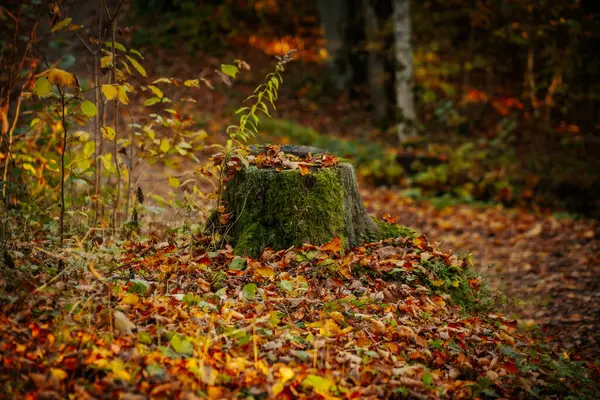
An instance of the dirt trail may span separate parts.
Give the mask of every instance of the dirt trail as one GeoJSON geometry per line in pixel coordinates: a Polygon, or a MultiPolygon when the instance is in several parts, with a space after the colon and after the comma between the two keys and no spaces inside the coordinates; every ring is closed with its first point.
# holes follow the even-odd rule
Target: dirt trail
{"type": "Polygon", "coordinates": [[[425,202],[419,204],[409,199],[399,197],[393,190],[364,188],[362,192],[369,210],[378,216],[388,211],[399,223],[413,227],[435,241],[442,241],[442,248],[473,253],[475,266],[487,279],[490,286],[496,291],[500,290],[510,301],[503,311],[518,315],[522,321],[532,322],[540,327],[546,338],[552,338],[566,351],[590,360],[600,357],[600,273],[600,225],[597,221],[565,219],[536,215],[530,212],[497,208],[477,208],[466,205],[449,207],[439,211],[430,204],[425,202]]]}

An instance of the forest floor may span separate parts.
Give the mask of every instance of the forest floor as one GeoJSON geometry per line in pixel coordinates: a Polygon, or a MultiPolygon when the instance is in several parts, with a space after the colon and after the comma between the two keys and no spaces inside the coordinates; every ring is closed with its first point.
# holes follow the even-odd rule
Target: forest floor
{"type": "MultiPolygon", "coordinates": [[[[556,341],[557,345],[574,356],[590,360],[600,357],[600,238],[600,222],[588,219],[560,218],[527,210],[489,206],[485,208],[466,204],[438,209],[428,201],[417,201],[401,196],[398,188],[376,188],[361,182],[361,191],[368,210],[380,218],[385,212],[396,218],[399,224],[409,226],[424,234],[433,242],[440,242],[443,249],[461,253],[473,253],[475,269],[483,275],[498,297],[498,306],[505,312],[539,326],[547,340],[556,341]]],[[[345,95],[337,99],[328,97],[310,96],[316,83],[314,77],[321,73],[318,64],[292,64],[288,66],[290,77],[284,76],[284,83],[278,104],[277,116],[314,129],[318,132],[338,137],[348,138],[365,135],[381,140],[382,133],[370,125],[366,102],[350,101],[345,95]]],[[[202,102],[196,103],[194,112],[211,119],[206,128],[212,140],[220,141],[225,127],[233,121],[227,110],[237,107],[244,93],[250,93],[268,71],[273,62],[272,56],[248,48],[235,50],[236,57],[245,59],[253,68],[234,85],[238,103],[224,93],[214,92],[202,102]]],[[[174,74],[185,76],[194,71],[193,62],[188,60],[168,69],[174,74]]],[[[163,190],[168,190],[167,178],[155,174],[147,187],[153,191],[161,191],[155,182],[164,182],[163,190]]],[[[219,61],[213,57],[196,56],[206,61],[204,69],[217,68],[219,61]]],[[[164,52],[160,58],[167,61],[172,57],[171,52],[164,52]]]]}
{"type": "Polygon", "coordinates": [[[467,205],[450,206],[439,210],[427,201],[418,202],[400,196],[392,189],[363,189],[362,194],[368,209],[374,214],[380,216],[388,212],[400,223],[412,227],[427,236],[430,240],[441,243],[441,248],[460,253],[474,253],[474,266],[496,293],[505,297],[506,304],[498,309],[540,326],[546,340],[552,340],[568,352],[573,352],[583,358],[591,360],[600,357],[600,228],[598,221],[582,219],[561,219],[548,215],[540,215],[524,210],[490,207],[484,208],[467,205]]]}

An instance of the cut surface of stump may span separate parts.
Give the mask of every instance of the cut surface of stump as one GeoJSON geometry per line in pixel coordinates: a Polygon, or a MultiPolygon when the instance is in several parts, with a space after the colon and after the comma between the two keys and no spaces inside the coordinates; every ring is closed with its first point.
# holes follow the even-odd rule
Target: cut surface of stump
{"type": "MultiPolygon", "coordinates": [[[[223,196],[226,212],[231,214],[226,225],[218,225],[216,215],[212,218],[212,226],[234,247],[237,254],[259,256],[266,247],[278,250],[306,243],[320,245],[328,242],[337,237],[341,238],[345,247],[356,246],[368,240],[374,240],[380,237],[379,225],[366,213],[358,188],[353,166],[348,163],[340,163],[331,167],[311,168],[310,173],[304,175],[297,169],[282,169],[249,167],[241,170],[226,185],[223,196]]],[[[315,154],[317,149],[298,145],[300,154],[296,154],[295,147],[285,148],[288,153],[302,157],[309,153],[315,154]]]]}

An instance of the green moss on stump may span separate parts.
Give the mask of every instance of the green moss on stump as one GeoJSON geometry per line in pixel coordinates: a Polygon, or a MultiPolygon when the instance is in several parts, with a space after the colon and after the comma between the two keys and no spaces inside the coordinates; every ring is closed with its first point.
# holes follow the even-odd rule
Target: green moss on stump
{"type": "Polygon", "coordinates": [[[228,182],[223,197],[228,213],[233,214],[227,226],[221,226],[217,229],[234,248],[236,253],[258,257],[267,246],[276,250],[306,243],[319,245],[327,242],[337,236],[343,238],[345,247],[356,245],[367,239],[379,236],[379,230],[376,223],[366,214],[357,187],[352,165],[343,163],[333,168],[314,168],[309,175],[301,175],[298,170],[287,170],[259,169],[252,166],[238,173],[234,179],[228,182]]]}
{"type": "Polygon", "coordinates": [[[389,224],[384,221],[381,221],[374,218],[374,219],[378,226],[380,234],[380,239],[386,239],[400,237],[409,237],[413,238],[417,236],[417,232],[409,227],[396,224],[389,224]]]}

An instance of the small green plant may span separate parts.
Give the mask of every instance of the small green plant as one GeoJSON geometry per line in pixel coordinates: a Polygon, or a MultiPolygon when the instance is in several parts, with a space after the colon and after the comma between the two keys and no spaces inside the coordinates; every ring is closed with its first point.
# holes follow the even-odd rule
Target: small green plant
{"type": "Polygon", "coordinates": [[[243,101],[248,102],[254,100],[252,105],[241,107],[235,113],[240,115],[239,125],[228,126],[227,131],[231,137],[228,143],[228,149],[230,149],[234,140],[239,140],[246,142],[250,139],[258,135],[258,127],[260,123],[260,119],[257,113],[261,112],[271,119],[267,102],[274,110],[276,109],[275,102],[278,97],[278,92],[280,84],[284,82],[281,73],[285,70],[284,66],[291,61],[295,49],[281,57],[277,56],[278,61],[273,72],[269,73],[265,78],[264,82],[257,87],[252,95],[248,97],[243,101]]]}

